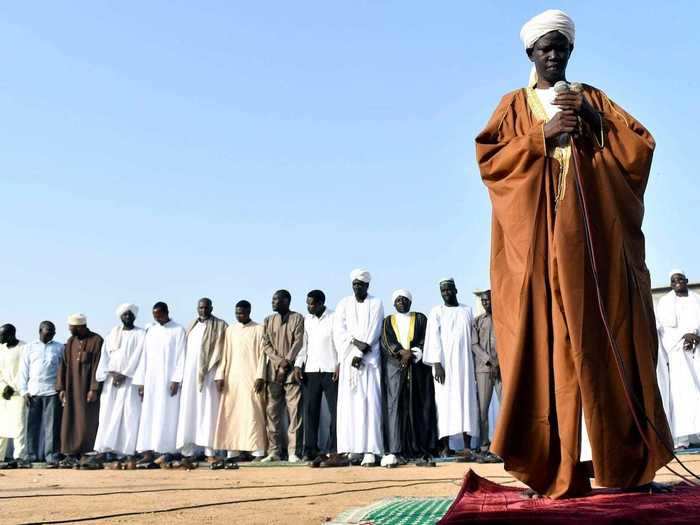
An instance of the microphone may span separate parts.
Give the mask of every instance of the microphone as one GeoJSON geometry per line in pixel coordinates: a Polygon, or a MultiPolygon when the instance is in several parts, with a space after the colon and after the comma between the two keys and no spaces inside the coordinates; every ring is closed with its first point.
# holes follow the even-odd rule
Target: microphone
{"type": "MultiPolygon", "coordinates": [[[[577,92],[578,93],[582,92],[583,88],[581,83],[576,82],[569,84],[566,80],[557,81],[553,87],[554,92],[557,94],[565,93],[569,91],[577,92]]],[[[569,142],[571,137],[569,133],[562,133],[559,137],[558,142],[561,147],[565,147],[569,142]]]]}

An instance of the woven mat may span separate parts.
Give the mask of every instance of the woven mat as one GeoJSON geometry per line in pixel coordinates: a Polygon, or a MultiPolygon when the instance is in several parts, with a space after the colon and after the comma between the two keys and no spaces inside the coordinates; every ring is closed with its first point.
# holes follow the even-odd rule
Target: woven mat
{"type": "Polygon", "coordinates": [[[434,525],[446,512],[454,498],[408,497],[410,498],[393,497],[383,499],[368,506],[350,509],[339,515],[331,524],[384,525],[434,525]]]}

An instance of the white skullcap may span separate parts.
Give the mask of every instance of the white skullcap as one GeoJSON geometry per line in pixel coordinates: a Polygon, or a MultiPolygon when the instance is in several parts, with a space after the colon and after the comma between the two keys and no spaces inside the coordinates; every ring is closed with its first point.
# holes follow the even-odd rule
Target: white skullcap
{"type": "Polygon", "coordinates": [[[350,273],[350,277],[351,281],[358,280],[366,283],[370,283],[371,279],[371,274],[367,270],[361,269],[355,269],[350,273]]]}
{"type": "Polygon", "coordinates": [[[473,292],[475,296],[481,296],[485,294],[490,292],[490,289],[487,288],[487,289],[480,290],[478,289],[473,292]]]}
{"type": "Polygon", "coordinates": [[[684,270],[675,268],[677,269],[672,269],[669,274],[669,281],[673,276],[673,275],[677,274],[684,275],[682,276],[686,277],[684,270]]]}
{"type": "Polygon", "coordinates": [[[450,277],[444,277],[439,280],[438,284],[441,285],[444,283],[448,283],[449,282],[453,284],[455,284],[455,282],[454,278],[450,277]]]}
{"type": "Polygon", "coordinates": [[[85,315],[80,313],[75,313],[77,314],[73,314],[68,317],[67,321],[70,326],[76,326],[87,325],[87,319],[85,315]]]}
{"type": "Polygon", "coordinates": [[[133,314],[135,318],[138,314],[139,309],[137,305],[129,303],[123,303],[117,307],[116,312],[117,317],[119,318],[126,312],[130,310],[133,314]]]}
{"type": "Polygon", "coordinates": [[[520,32],[520,37],[526,49],[532,48],[537,40],[546,34],[552,31],[557,31],[565,36],[571,45],[575,39],[575,25],[572,19],[567,14],[560,10],[551,9],[543,12],[537,15],[524,24],[520,32]]]}
{"type": "Polygon", "coordinates": [[[394,303],[398,297],[404,297],[408,299],[408,300],[412,302],[413,298],[411,292],[405,289],[398,289],[392,293],[392,303],[394,303]]]}

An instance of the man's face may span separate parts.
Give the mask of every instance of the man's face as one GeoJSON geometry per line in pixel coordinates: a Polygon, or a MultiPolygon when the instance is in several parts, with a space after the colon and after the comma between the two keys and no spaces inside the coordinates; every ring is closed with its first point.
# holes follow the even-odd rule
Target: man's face
{"type": "Polygon", "coordinates": [[[397,311],[404,314],[409,312],[412,303],[409,299],[403,296],[398,296],[394,302],[394,305],[397,311]]]}
{"type": "Polygon", "coordinates": [[[10,328],[6,326],[0,326],[0,344],[7,344],[12,338],[12,332],[10,328]]]}
{"type": "Polygon", "coordinates": [[[69,331],[72,336],[78,336],[83,335],[87,332],[87,328],[86,325],[69,325],[69,331]]]}
{"type": "Polygon", "coordinates": [[[688,290],[688,280],[685,275],[677,273],[671,276],[670,284],[672,289],[676,293],[686,293],[688,290]]]}
{"type": "Polygon", "coordinates": [[[317,316],[323,313],[325,307],[324,303],[320,301],[316,302],[313,297],[307,297],[306,301],[307,307],[309,314],[317,316]]]}
{"type": "Polygon", "coordinates": [[[166,324],[169,320],[169,311],[157,308],[152,311],[154,320],[161,325],[166,324]]]}
{"type": "Polygon", "coordinates": [[[440,286],[440,290],[441,296],[443,300],[446,304],[455,304],[457,301],[457,288],[453,283],[449,282],[447,283],[442,283],[440,286]]]}
{"type": "Polygon", "coordinates": [[[207,319],[211,316],[213,309],[212,303],[207,300],[200,300],[197,307],[197,311],[199,319],[203,321],[207,319]]]}
{"type": "Polygon", "coordinates": [[[491,298],[491,294],[490,292],[486,292],[480,295],[480,297],[482,306],[487,313],[490,314],[492,313],[491,298]]]}
{"type": "Polygon", "coordinates": [[[272,309],[274,312],[278,312],[282,311],[283,312],[289,309],[289,299],[283,294],[276,292],[272,298],[272,309]]]}
{"type": "Polygon", "coordinates": [[[367,283],[358,279],[352,280],[352,287],[354,295],[356,299],[363,299],[367,297],[368,287],[369,289],[369,283],[367,283]]]}
{"type": "Polygon", "coordinates": [[[130,327],[133,326],[135,319],[135,315],[129,310],[127,310],[127,311],[121,314],[120,319],[124,326],[130,327]]]}
{"type": "Polygon", "coordinates": [[[557,31],[552,31],[539,38],[531,50],[528,50],[528,56],[533,63],[537,72],[538,77],[543,79],[552,84],[565,79],[565,73],[569,58],[573,48],[566,37],[557,31]]]}
{"type": "Polygon", "coordinates": [[[39,338],[42,343],[46,344],[54,339],[56,330],[54,324],[45,323],[40,325],[39,332],[39,338]]]}
{"type": "Polygon", "coordinates": [[[235,307],[235,317],[238,322],[243,324],[247,324],[250,320],[250,316],[251,310],[245,307],[235,307]]]}

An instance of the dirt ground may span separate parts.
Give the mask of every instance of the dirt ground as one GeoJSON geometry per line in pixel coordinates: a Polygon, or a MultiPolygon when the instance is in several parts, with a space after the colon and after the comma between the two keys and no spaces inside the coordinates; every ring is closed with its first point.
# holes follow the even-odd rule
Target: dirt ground
{"type": "MultiPolygon", "coordinates": [[[[456,496],[463,476],[468,468],[499,483],[518,484],[498,465],[440,463],[435,469],[406,466],[395,469],[353,467],[337,469],[312,469],[300,466],[258,467],[246,466],[234,471],[212,471],[202,468],[190,472],[177,470],[126,471],[23,470],[5,471],[0,472],[0,524],[54,523],[182,523],[301,524],[319,524],[330,520],[347,508],[367,505],[379,499],[391,496],[456,496]]],[[[700,473],[700,456],[684,456],[683,460],[695,473],[700,473]]],[[[660,481],[673,481],[678,479],[662,470],[656,478],[660,481]]]]}

